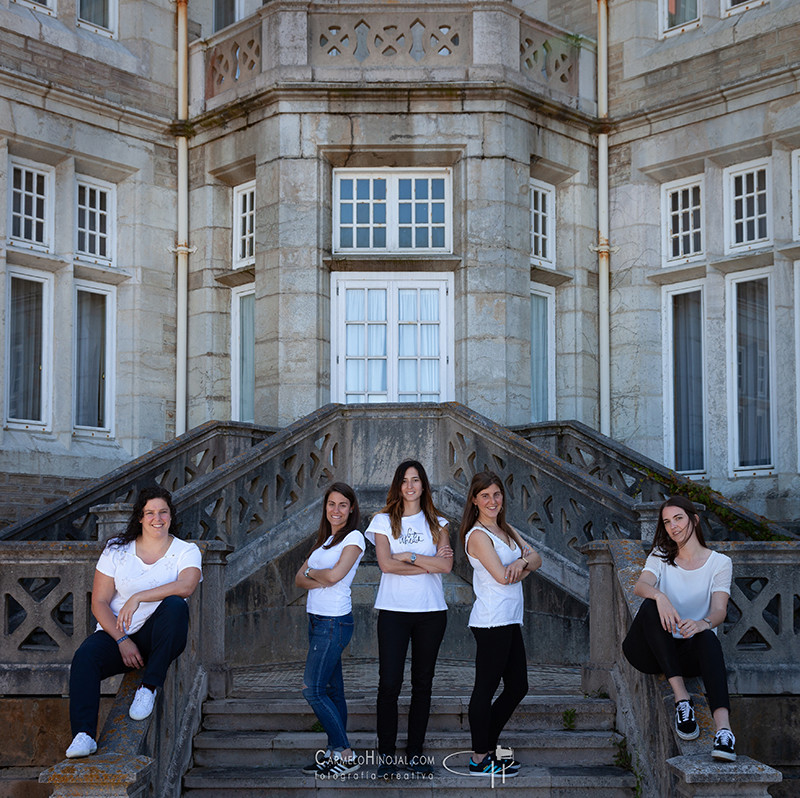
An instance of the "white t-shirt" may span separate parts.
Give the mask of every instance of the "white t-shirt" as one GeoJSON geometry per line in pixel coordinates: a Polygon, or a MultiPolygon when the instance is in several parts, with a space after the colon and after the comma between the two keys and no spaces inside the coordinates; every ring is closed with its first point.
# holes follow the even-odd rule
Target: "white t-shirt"
{"type": "MultiPolygon", "coordinates": [[[[441,573],[425,573],[421,571],[420,574],[409,575],[389,573],[382,573],[375,604],[375,609],[408,612],[422,612],[446,610],[447,606],[444,597],[441,573]]],[[[421,510],[415,515],[401,518],[401,536],[396,539],[392,536],[389,514],[381,513],[374,517],[364,534],[374,545],[377,534],[385,535],[389,541],[391,553],[413,552],[419,555],[436,556],[437,547],[434,542],[424,514],[421,510]]],[[[448,524],[447,518],[438,517],[440,527],[448,524]]]]}
{"type": "MultiPolygon", "coordinates": [[[[732,562],[729,557],[713,550],[705,563],[699,568],[692,570],[686,570],[677,565],[672,566],[652,552],[647,558],[643,569],[655,575],[657,588],[667,596],[682,619],[702,620],[710,612],[712,592],[723,592],[729,595],[732,575],[732,562]]],[[[684,639],[679,632],[673,632],[673,638],[684,639]]]]}
{"type": "Polygon", "coordinates": [[[506,584],[499,584],[478,558],[471,555],[467,549],[470,537],[476,529],[482,531],[489,537],[500,560],[504,567],[519,559],[521,552],[519,546],[512,540],[513,548],[488,530],[481,526],[475,526],[467,533],[465,541],[467,556],[473,568],[473,587],[475,599],[469,620],[469,627],[489,628],[523,623],[523,598],[522,583],[506,584]]]}
{"type": "MultiPolygon", "coordinates": [[[[308,560],[308,567],[315,569],[328,569],[334,567],[340,559],[346,546],[356,545],[361,551],[352,567],[344,577],[334,585],[312,589],[308,591],[306,607],[307,612],[322,616],[335,617],[346,615],[352,611],[351,592],[351,585],[365,549],[364,537],[360,531],[352,530],[338,544],[328,549],[320,547],[313,551],[308,560]]],[[[325,541],[326,545],[331,541],[332,535],[325,541]]]]}
{"type": "MultiPolygon", "coordinates": [[[[164,555],[153,564],[146,564],[136,555],[135,540],[121,546],[106,546],[97,563],[96,570],[114,579],[115,592],[109,605],[116,618],[128,599],[136,593],[176,581],[181,571],[191,567],[201,569],[202,554],[196,544],[173,537],[171,544],[164,555]]],[[[131,625],[126,631],[129,635],[139,630],[160,604],[160,600],[153,602],[142,602],[134,613],[131,625]]],[[[103,629],[98,623],[97,631],[103,629]]]]}

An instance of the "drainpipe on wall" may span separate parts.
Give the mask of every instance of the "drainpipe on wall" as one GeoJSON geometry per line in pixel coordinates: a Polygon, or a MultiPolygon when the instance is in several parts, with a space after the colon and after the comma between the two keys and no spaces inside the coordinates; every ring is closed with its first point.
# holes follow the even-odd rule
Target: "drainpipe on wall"
{"type": "MultiPolygon", "coordinates": [[[[176,135],[177,159],[177,239],[174,251],[176,255],[176,383],[175,435],[181,435],[187,430],[187,373],[188,349],[188,255],[196,250],[188,245],[189,216],[188,199],[188,137],[184,134],[176,135]]],[[[179,123],[188,121],[188,0],[177,0],[177,99],[179,123]]]]}
{"type": "Polygon", "coordinates": [[[598,331],[600,432],[609,437],[611,433],[610,412],[610,316],[609,300],[610,268],[609,222],[608,117],[608,0],[598,0],[598,65],[597,96],[600,131],[598,135],[598,239],[597,243],[598,265],[598,331]]]}

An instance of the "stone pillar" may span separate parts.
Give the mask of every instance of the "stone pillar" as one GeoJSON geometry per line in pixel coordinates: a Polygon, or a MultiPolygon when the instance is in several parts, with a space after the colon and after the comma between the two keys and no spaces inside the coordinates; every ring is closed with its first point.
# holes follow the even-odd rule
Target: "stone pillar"
{"type": "Polygon", "coordinates": [[[658,520],[658,512],[661,502],[643,502],[636,507],[639,515],[639,519],[640,537],[643,543],[647,544],[648,550],[654,538],[655,530],[658,520]]]}
{"type": "Polygon", "coordinates": [[[203,557],[204,580],[201,584],[202,598],[203,628],[200,641],[200,659],[208,674],[208,695],[213,698],[224,698],[228,693],[230,673],[225,660],[225,619],[226,615],[225,592],[225,564],[232,547],[218,541],[209,541],[204,544],[203,557]]]}
{"type": "Polygon", "coordinates": [[[599,691],[612,695],[613,689],[611,671],[619,654],[616,626],[616,613],[613,609],[614,601],[614,584],[615,576],[613,559],[607,541],[598,540],[584,545],[580,551],[587,556],[590,576],[589,602],[590,638],[590,660],[582,666],[582,688],[585,693],[593,693],[599,691]]]}
{"type": "Polygon", "coordinates": [[[89,511],[97,517],[96,530],[98,541],[105,543],[111,538],[124,532],[126,528],[134,505],[127,503],[111,503],[91,506],[89,511]]]}

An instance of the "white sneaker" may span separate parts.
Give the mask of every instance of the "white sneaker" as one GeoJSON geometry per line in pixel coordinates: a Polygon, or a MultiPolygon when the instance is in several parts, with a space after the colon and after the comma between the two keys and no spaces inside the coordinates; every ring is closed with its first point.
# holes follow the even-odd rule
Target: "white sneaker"
{"type": "Polygon", "coordinates": [[[143,720],[150,716],[154,707],[156,692],[142,686],[137,689],[129,711],[129,716],[134,720],[143,720]]]}
{"type": "Polygon", "coordinates": [[[66,751],[66,758],[78,758],[88,756],[97,752],[97,744],[93,738],[86,733],[80,732],[74,738],[72,742],[66,751]]]}

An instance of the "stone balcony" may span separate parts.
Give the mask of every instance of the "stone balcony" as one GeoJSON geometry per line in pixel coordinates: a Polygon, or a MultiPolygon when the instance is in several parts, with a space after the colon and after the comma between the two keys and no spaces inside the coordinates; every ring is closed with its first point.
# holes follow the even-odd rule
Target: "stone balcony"
{"type": "Polygon", "coordinates": [[[596,43],[529,17],[509,2],[397,4],[380,7],[357,2],[303,4],[283,1],[265,3],[258,12],[204,40],[197,40],[190,45],[190,114],[195,118],[225,113],[238,103],[250,104],[263,93],[298,90],[335,92],[340,89],[369,91],[418,90],[509,90],[557,114],[596,115],[596,43]]]}

